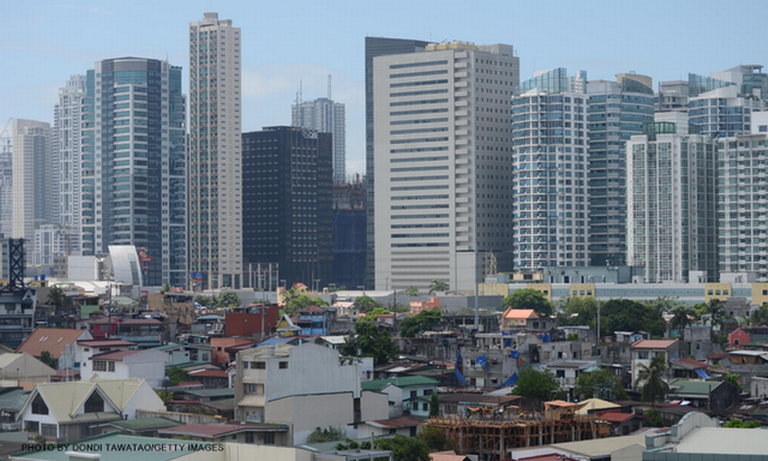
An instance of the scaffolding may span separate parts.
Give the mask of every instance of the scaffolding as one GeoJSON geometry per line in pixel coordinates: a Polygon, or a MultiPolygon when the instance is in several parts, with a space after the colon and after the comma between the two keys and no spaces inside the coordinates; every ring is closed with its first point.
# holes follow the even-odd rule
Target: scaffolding
{"type": "Polygon", "coordinates": [[[511,458],[510,450],[521,448],[540,446],[567,442],[605,438],[610,435],[610,424],[592,415],[588,416],[576,416],[572,418],[529,420],[520,419],[512,420],[479,420],[460,417],[448,418],[432,418],[423,424],[427,427],[433,427],[442,429],[446,437],[452,444],[458,454],[478,454],[480,460],[498,460],[511,458]]]}

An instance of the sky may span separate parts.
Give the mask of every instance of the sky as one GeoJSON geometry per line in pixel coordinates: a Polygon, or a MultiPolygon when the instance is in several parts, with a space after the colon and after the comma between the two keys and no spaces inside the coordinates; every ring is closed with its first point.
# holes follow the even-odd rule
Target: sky
{"type": "Polygon", "coordinates": [[[652,76],[654,82],[687,79],[688,73],[709,74],[743,64],[768,64],[768,50],[764,33],[768,7],[767,0],[639,0],[550,0],[400,1],[371,2],[340,0],[311,1],[285,0],[278,2],[222,0],[217,2],[192,0],[70,1],[26,0],[22,2],[5,2],[0,8],[0,131],[11,117],[53,122],[53,110],[59,90],[73,74],[85,74],[97,60],[126,56],[164,59],[183,67],[184,92],[188,94],[188,23],[201,20],[204,12],[213,11],[242,29],[243,107],[243,131],[256,131],[265,126],[290,125],[291,107],[301,83],[304,101],[327,96],[327,75],[332,75],[332,99],[346,105],[347,129],[347,175],[365,171],[364,38],[368,36],[443,41],[461,40],[481,44],[505,43],[513,45],[520,60],[521,80],[532,77],[534,70],[566,66],[571,76],[578,70],[587,70],[588,79],[615,79],[616,73],[631,72],[652,76]]]}

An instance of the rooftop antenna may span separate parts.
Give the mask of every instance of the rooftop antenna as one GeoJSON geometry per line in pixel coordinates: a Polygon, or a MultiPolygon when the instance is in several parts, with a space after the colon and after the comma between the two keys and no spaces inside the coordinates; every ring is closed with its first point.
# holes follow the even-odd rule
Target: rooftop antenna
{"type": "Polygon", "coordinates": [[[300,81],[300,86],[296,94],[296,104],[297,106],[301,104],[302,102],[302,89],[303,83],[304,82],[300,81]]]}
{"type": "Polygon", "coordinates": [[[327,90],[327,98],[330,100],[332,100],[332,77],[329,73],[328,77],[327,90]]]}

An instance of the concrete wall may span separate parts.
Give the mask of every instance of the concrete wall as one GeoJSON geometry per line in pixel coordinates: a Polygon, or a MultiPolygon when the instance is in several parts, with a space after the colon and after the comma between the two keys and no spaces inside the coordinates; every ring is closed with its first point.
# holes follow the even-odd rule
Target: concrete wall
{"type": "Polygon", "coordinates": [[[127,415],[127,419],[137,419],[137,411],[143,410],[150,411],[165,411],[166,408],[159,396],[151,387],[147,382],[144,382],[123,409],[123,415],[127,415]]]}
{"type": "Polygon", "coordinates": [[[752,377],[749,389],[751,393],[751,397],[760,397],[764,399],[768,396],[768,378],[762,377],[752,377]]]}
{"type": "Polygon", "coordinates": [[[136,412],[136,419],[141,419],[159,417],[165,418],[184,424],[219,424],[226,423],[226,419],[222,417],[201,415],[185,413],[162,411],[157,411],[138,409],[136,412]]]}
{"type": "Polygon", "coordinates": [[[351,393],[344,393],[288,397],[268,402],[265,406],[265,420],[268,422],[286,424],[290,426],[294,445],[306,443],[307,437],[318,427],[323,428],[340,426],[344,427],[354,423],[354,413],[353,398],[351,393]]]}
{"type": "Polygon", "coordinates": [[[360,407],[361,409],[361,420],[364,421],[389,419],[389,414],[388,395],[370,391],[362,391],[360,407]]]}
{"type": "Polygon", "coordinates": [[[311,451],[296,448],[265,445],[246,444],[236,443],[224,443],[224,450],[219,452],[195,451],[175,459],[178,461],[229,461],[252,460],[291,461],[312,461],[313,456],[311,451]]]}

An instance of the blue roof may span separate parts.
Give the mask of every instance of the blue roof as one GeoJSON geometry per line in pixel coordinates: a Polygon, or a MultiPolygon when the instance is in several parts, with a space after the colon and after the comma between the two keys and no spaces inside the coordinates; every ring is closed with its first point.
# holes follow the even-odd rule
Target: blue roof
{"type": "Polygon", "coordinates": [[[274,337],[272,338],[268,338],[263,341],[256,344],[256,348],[257,347],[280,344],[286,344],[298,338],[294,337],[274,337]]]}

